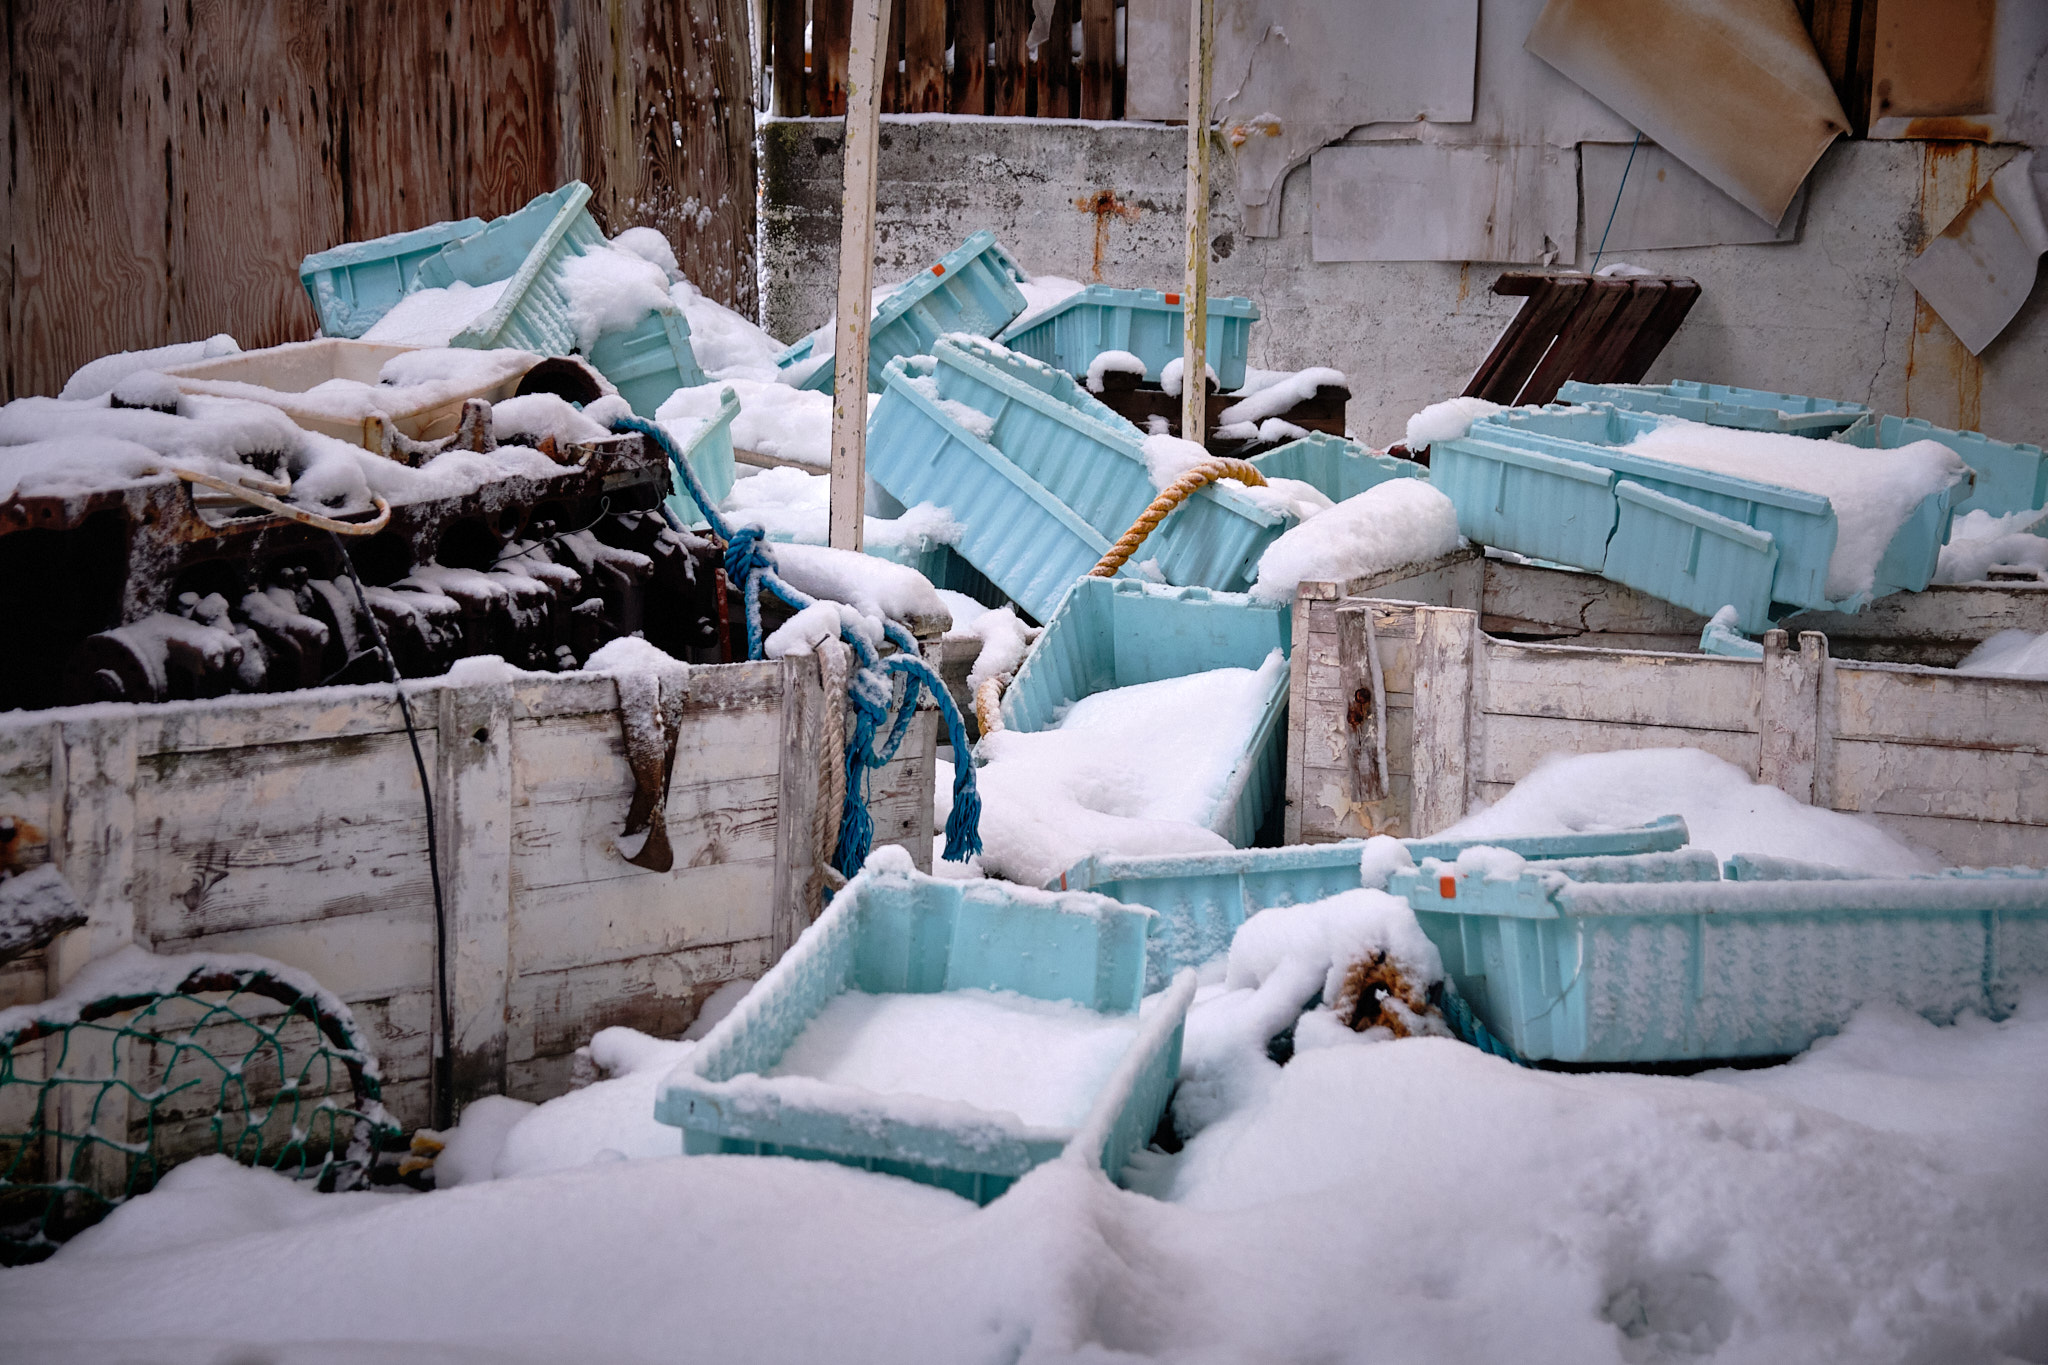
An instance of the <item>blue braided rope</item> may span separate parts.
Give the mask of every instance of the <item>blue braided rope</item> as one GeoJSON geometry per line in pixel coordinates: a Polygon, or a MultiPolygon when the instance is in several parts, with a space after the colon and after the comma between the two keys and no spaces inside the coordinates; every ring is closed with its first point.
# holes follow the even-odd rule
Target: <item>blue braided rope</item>
{"type": "MultiPolygon", "coordinates": [[[[884,636],[900,652],[883,660],[865,638],[841,623],[840,636],[853,650],[859,665],[849,683],[846,702],[854,717],[845,755],[845,796],[833,866],[845,876],[855,875],[871,850],[873,825],[867,806],[868,773],[887,764],[899,750],[913,720],[921,692],[929,692],[944,721],[955,757],[952,811],[946,825],[943,859],[960,863],[983,850],[979,827],[981,806],[965,726],[956,704],[922,655],[914,636],[898,622],[884,619],[884,636]]],[[[758,596],[763,585],[797,612],[817,604],[817,600],[781,579],[758,527],[731,527],[708,499],[698,478],[669,435],[657,423],[629,415],[614,422],[613,431],[636,432],[656,442],[715,533],[725,543],[724,564],[729,580],[742,585],[749,659],[760,659],[765,651],[758,596]]]]}

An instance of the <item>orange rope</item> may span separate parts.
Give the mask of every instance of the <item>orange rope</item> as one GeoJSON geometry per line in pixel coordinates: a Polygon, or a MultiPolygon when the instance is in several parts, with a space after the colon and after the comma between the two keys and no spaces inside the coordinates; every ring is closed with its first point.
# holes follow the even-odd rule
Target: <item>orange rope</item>
{"type": "Polygon", "coordinates": [[[1157,525],[1179,505],[1204,485],[1223,478],[1233,479],[1249,486],[1265,486],[1266,482],[1258,470],[1245,461],[1215,456],[1197,464],[1167,486],[1090,572],[1090,576],[1111,577],[1125,564],[1157,525]]]}

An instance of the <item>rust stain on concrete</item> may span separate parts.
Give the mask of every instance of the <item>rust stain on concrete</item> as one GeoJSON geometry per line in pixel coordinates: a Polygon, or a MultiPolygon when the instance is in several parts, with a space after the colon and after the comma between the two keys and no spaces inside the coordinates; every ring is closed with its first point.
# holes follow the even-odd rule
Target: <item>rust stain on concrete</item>
{"type": "Polygon", "coordinates": [[[1076,208],[1095,216],[1095,224],[1091,278],[1099,283],[1103,278],[1103,263],[1106,252],[1109,225],[1113,217],[1134,222],[1139,214],[1139,208],[1118,198],[1113,190],[1106,188],[1074,200],[1076,208]]]}

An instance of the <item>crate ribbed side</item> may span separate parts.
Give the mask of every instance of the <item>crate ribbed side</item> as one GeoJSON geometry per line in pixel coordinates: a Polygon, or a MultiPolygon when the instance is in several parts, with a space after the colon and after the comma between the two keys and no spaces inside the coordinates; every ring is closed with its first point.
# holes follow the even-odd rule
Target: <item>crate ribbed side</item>
{"type": "MultiPolygon", "coordinates": [[[[1078,293],[1005,330],[998,339],[1005,345],[1075,376],[1085,375],[1095,357],[1110,350],[1135,354],[1145,365],[1145,380],[1157,383],[1165,365],[1183,354],[1184,309],[1178,294],[1091,284],[1078,293]]],[[[1220,392],[1231,392],[1244,385],[1250,327],[1260,311],[1250,298],[1218,296],[1208,299],[1204,346],[1206,363],[1217,372],[1220,392]]]]}
{"type": "Polygon", "coordinates": [[[1281,477],[1308,483],[1339,503],[1395,477],[1429,478],[1429,469],[1415,462],[1373,452],[1355,442],[1326,433],[1314,432],[1253,457],[1249,462],[1268,478],[1281,477]]]}
{"type": "Polygon", "coordinates": [[[1885,416],[1873,422],[1860,422],[1833,439],[1866,448],[1891,449],[1921,440],[1933,440],[1949,447],[1970,466],[1976,481],[1970,494],[1953,505],[1957,517],[1979,509],[1997,517],[2048,506],[2048,455],[2041,446],[1998,441],[1978,432],[1943,429],[1921,419],[1885,416]]]}
{"type": "Polygon", "coordinates": [[[1823,437],[1846,428],[1871,411],[1865,404],[1692,381],[1678,380],[1665,384],[1589,383],[1569,380],[1559,388],[1557,402],[1573,404],[1606,403],[1625,410],[1662,414],[1722,427],[1823,437]]]}
{"type": "Polygon", "coordinates": [[[635,327],[601,335],[590,350],[590,363],[618,389],[637,415],[652,418],[660,405],[679,388],[699,386],[707,382],[694,357],[687,318],[677,309],[651,309],[635,327]]]}
{"type": "Polygon", "coordinates": [[[1605,565],[1608,541],[1618,514],[1611,469],[1471,436],[1431,446],[1430,482],[1454,501],[1460,533],[1474,542],[1557,563],[1598,571],[1605,565]]]}
{"type": "Polygon", "coordinates": [[[1755,635],[1770,628],[1770,607],[1780,551],[1771,535],[1623,479],[1617,482],[1618,524],[1610,542],[1603,571],[1606,577],[1710,617],[1726,604],[1737,607],[1741,629],[1755,635]]]}
{"type": "Polygon", "coordinates": [[[365,242],[343,244],[305,257],[298,273],[319,318],[321,331],[328,336],[358,339],[412,289],[419,266],[448,243],[484,230],[483,219],[469,218],[442,223],[365,242]]]}

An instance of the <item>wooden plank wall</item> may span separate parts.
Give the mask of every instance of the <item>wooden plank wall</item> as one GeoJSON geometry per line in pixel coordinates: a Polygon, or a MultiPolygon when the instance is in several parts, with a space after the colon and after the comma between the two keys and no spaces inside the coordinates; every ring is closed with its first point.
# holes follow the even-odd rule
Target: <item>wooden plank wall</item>
{"type": "MultiPolygon", "coordinates": [[[[890,113],[937,113],[1107,120],[1123,117],[1123,72],[1117,56],[1116,35],[1123,6],[1115,0],[1054,0],[1047,38],[1034,49],[1028,42],[1034,11],[1032,0],[893,0],[883,110],[890,113]],[[946,64],[949,47],[954,57],[950,74],[946,64]]],[[[766,61],[774,112],[781,116],[835,117],[844,115],[844,79],[851,0],[768,0],[769,26],[766,61]]]]}
{"type": "MultiPolygon", "coordinates": [[[[632,789],[613,679],[586,675],[473,686],[408,685],[434,795],[450,941],[457,1100],[498,1092],[538,1101],[567,1089],[574,1050],[613,1023],[674,1037],[720,982],[760,976],[817,912],[822,888],[815,845],[819,734],[830,717],[816,663],[811,658],[694,668],[686,676],[678,756],[665,810],[675,868],[658,874],[627,864],[616,849],[632,789]]],[[[93,958],[132,940],[159,952],[255,952],[310,972],[351,1006],[382,1062],[388,1103],[407,1126],[426,1121],[434,1020],[433,910],[420,791],[406,736],[387,688],[355,688],[291,696],[26,713],[0,718],[0,812],[33,832],[12,857],[57,863],[93,920],[59,940],[45,960],[50,990],[93,958]]],[[[937,713],[926,711],[870,790],[876,843],[898,843],[930,867],[937,713]]],[[[43,998],[10,977],[7,1004],[43,998]]]]}
{"type": "Polygon", "coordinates": [[[1655,747],[1701,748],[1808,804],[1866,816],[1955,866],[2048,866],[2048,683],[1962,675],[1946,669],[1832,659],[1824,635],[1770,633],[1762,660],[1501,641],[1481,633],[1478,611],[1375,599],[1353,599],[1336,608],[1337,685],[1327,700],[1312,690],[1302,735],[1311,763],[1322,764],[1316,744],[1339,757],[1326,773],[1312,766],[1301,837],[1312,840],[1380,833],[1427,836],[1446,828],[1477,804],[1497,800],[1548,756],[1655,747]],[[1379,785],[1366,742],[1379,726],[1387,733],[1389,783],[1379,785]],[[1376,650],[1380,665],[1377,687],[1369,661],[1376,650]]]}
{"type": "Polygon", "coordinates": [[[685,271],[706,293],[751,315],[756,298],[753,86],[746,0],[447,0],[423,4],[395,0],[205,0],[178,6],[129,1],[14,0],[4,52],[8,115],[0,124],[9,173],[0,183],[0,294],[0,399],[55,391],[78,365],[101,354],[231,333],[247,348],[309,337],[317,322],[296,278],[299,259],[313,250],[457,217],[502,214],[572,178],[593,185],[592,212],[607,233],[649,224],[667,234],[685,271]]]}

